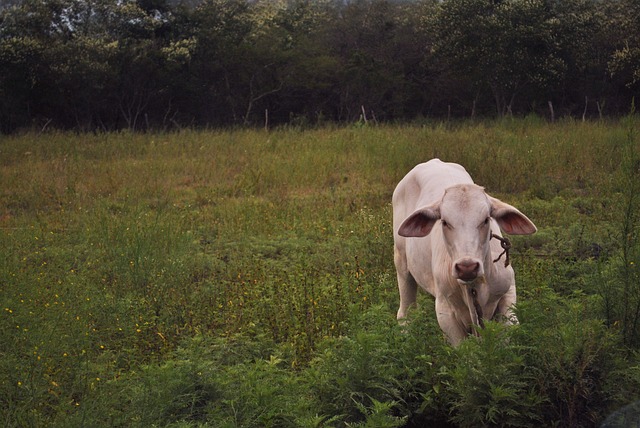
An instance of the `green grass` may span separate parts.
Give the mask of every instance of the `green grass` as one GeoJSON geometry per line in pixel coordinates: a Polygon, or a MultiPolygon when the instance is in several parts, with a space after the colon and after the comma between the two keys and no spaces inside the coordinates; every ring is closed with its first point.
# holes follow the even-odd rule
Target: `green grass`
{"type": "Polygon", "coordinates": [[[640,397],[636,351],[640,338],[640,289],[637,200],[638,119],[631,117],[615,122],[547,124],[533,118],[492,123],[261,131],[186,131],[169,134],[28,134],[0,139],[0,284],[2,292],[0,323],[0,417],[4,426],[421,426],[424,422],[456,426],[529,425],[593,426],[612,410],[640,397]],[[538,235],[514,238],[513,260],[518,282],[520,327],[506,329],[489,324],[482,341],[470,340],[457,350],[447,347],[435,322],[430,297],[423,297],[407,333],[397,328],[394,317],[398,302],[393,264],[390,198],[396,183],[417,163],[436,156],[463,164],[488,192],[516,205],[538,225],[538,235]]]}

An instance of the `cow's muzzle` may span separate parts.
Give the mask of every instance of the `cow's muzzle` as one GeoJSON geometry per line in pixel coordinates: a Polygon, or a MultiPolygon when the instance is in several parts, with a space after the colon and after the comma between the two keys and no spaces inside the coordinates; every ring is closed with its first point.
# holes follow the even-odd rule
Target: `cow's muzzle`
{"type": "Polygon", "coordinates": [[[455,263],[454,268],[454,273],[456,278],[460,280],[465,282],[469,282],[473,281],[478,278],[479,275],[481,275],[481,265],[478,261],[471,259],[461,259],[455,263]]]}

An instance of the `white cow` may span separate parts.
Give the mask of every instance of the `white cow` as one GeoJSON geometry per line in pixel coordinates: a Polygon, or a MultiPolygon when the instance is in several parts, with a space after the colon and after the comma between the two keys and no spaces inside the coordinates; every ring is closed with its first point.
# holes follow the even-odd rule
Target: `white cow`
{"type": "Polygon", "coordinates": [[[503,253],[501,229],[508,234],[522,235],[536,232],[536,227],[528,218],[514,207],[486,194],[483,188],[474,184],[472,178],[462,166],[433,159],[415,167],[400,181],[393,195],[394,256],[400,296],[400,305],[397,316],[400,321],[406,317],[408,308],[416,303],[418,285],[434,297],[438,323],[452,344],[456,345],[469,334],[474,332],[473,325],[482,325],[482,319],[496,319],[504,316],[507,323],[518,323],[510,308],[516,303],[514,271],[504,260],[493,262],[503,253]]]}

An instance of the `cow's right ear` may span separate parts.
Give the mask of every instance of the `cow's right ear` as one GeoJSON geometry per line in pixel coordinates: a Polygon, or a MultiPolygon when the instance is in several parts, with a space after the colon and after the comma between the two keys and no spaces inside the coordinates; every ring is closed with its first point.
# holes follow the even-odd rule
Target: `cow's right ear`
{"type": "Polygon", "coordinates": [[[398,235],[405,237],[425,237],[430,233],[434,225],[440,218],[439,205],[432,205],[432,206],[421,208],[416,211],[403,221],[398,231],[398,235]]]}

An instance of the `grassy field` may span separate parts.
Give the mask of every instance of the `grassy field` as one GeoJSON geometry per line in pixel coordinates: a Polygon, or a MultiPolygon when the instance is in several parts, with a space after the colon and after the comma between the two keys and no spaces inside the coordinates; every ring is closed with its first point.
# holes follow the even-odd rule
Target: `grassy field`
{"type": "Polygon", "coordinates": [[[318,427],[323,426],[595,426],[614,410],[640,398],[640,239],[640,120],[630,116],[616,122],[551,124],[532,118],[492,123],[443,124],[264,131],[186,131],[168,134],[29,134],[0,138],[0,422],[4,426],[318,427]],[[489,322],[480,340],[471,339],[455,350],[446,344],[435,322],[432,299],[424,295],[405,333],[396,326],[397,295],[393,262],[390,198],[396,183],[416,164],[434,157],[461,163],[489,193],[517,206],[535,222],[540,231],[531,237],[514,237],[513,264],[517,274],[520,326],[507,328],[489,322]]]}

